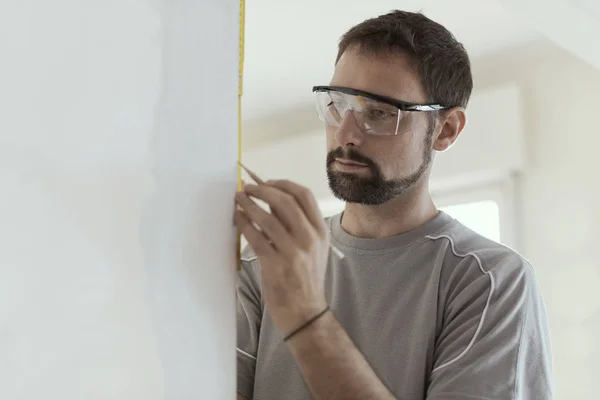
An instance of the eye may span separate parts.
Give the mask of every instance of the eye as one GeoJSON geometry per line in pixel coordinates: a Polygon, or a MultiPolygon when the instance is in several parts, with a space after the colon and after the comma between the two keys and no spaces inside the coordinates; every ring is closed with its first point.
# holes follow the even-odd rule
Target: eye
{"type": "Polygon", "coordinates": [[[369,110],[365,110],[365,112],[366,116],[370,119],[377,120],[382,120],[387,119],[396,118],[397,114],[396,112],[388,111],[390,110],[376,109],[367,109],[369,110]]]}

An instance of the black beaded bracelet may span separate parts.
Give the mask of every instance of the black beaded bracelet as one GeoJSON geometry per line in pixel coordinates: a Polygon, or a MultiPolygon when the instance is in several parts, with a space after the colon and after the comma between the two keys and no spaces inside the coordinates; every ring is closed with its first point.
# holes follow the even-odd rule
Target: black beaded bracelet
{"type": "Polygon", "coordinates": [[[293,331],[284,338],[284,341],[287,341],[292,337],[307,327],[326,313],[330,308],[328,305],[325,309],[298,328],[297,329],[293,331]]]}

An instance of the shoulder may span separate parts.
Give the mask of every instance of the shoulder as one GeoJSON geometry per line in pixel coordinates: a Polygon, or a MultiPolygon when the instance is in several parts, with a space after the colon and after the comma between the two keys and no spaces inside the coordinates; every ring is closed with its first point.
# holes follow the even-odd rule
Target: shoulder
{"type": "Polygon", "coordinates": [[[513,397],[516,391],[524,393],[526,397],[551,392],[551,351],[544,306],[531,264],[516,251],[486,238],[454,221],[448,228],[428,237],[429,251],[439,260],[440,278],[438,291],[440,312],[436,348],[436,359],[432,374],[433,378],[432,391],[442,393],[469,388],[474,397],[485,394],[490,382],[496,382],[497,386],[505,388],[506,398],[513,397]],[[468,368],[476,364],[478,368],[468,368]]]}
{"type": "Polygon", "coordinates": [[[482,274],[488,274],[501,275],[513,273],[517,271],[523,271],[533,270],[531,263],[514,249],[489,239],[463,225],[457,220],[446,229],[426,237],[437,253],[443,257],[444,268],[454,269],[462,265],[471,264],[477,267],[482,274]]]}
{"type": "Polygon", "coordinates": [[[477,292],[482,296],[489,297],[489,301],[503,297],[520,297],[529,292],[538,292],[534,268],[528,260],[515,250],[484,237],[456,221],[448,229],[427,237],[433,251],[441,261],[440,284],[443,293],[450,298],[466,290],[477,292]]]}

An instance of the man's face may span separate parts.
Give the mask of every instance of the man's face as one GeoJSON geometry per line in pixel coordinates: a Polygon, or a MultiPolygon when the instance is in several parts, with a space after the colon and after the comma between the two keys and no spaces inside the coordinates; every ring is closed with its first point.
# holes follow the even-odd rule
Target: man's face
{"type": "MultiPolygon", "coordinates": [[[[398,135],[382,136],[365,133],[360,127],[352,112],[346,112],[339,127],[327,126],[327,174],[330,187],[336,197],[347,202],[374,205],[382,204],[394,198],[421,180],[431,164],[434,122],[427,112],[415,112],[411,117],[411,129],[398,135]]],[[[336,66],[331,85],[348,87],[400,100],[409,103],[421,104],[428,103],[417,74],[409,64],[408,59],[401,55],[394,55],[383,58],[379,57],[368,57],[351,48],[343,54],[336,66]]]]}

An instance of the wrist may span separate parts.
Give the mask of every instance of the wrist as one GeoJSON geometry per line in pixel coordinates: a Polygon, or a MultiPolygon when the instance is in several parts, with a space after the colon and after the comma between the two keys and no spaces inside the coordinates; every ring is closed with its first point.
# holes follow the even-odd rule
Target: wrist
{"type": "Polygon", "coordinates": [[[305,322],[290,332],[284,337],[284,341],[288,341],[295,336],[300,333],[304,330],[309,329],[312,324],[314,324],[327,313],[329,312],[330,308],[327,304],[327,306],[310,318],[305,322]]]}
{"type": "Polygon", "coordinates": [[[326,308],[328,305],[325,299],[321,301],[309,302],[299,302],[292,306],[283,306],[273,309],[269,312],[275,324],[284,337],[288,335],[293,331],[308,321],[326,308]]]}
{"type": "Polygon", "coordinates": [[[334,323],[337,322],[331,309],[329,309],[311,323],[299,331],[287,340],[285,342],[293,353],[299,349],[306,349],[308,346],[316,348],[318,347],[320,342],[323,342],[328,340],[332,332],[336,330],[334,323]]]}

